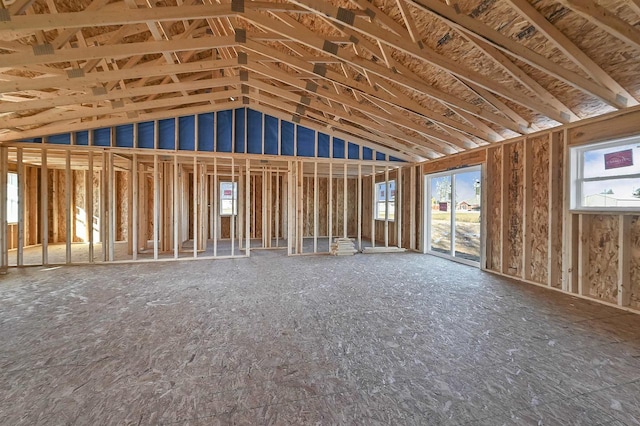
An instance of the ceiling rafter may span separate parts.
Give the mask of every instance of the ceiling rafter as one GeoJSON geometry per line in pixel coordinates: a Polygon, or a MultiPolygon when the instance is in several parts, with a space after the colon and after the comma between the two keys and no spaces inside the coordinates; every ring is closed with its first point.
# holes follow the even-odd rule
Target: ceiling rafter
{"type": "MultiPolygon", "coordinates": [[[[603,112],[637,103],[638,92],[627,71],[636,65],[636,58],[628,54],[638,32],[612,10],[603,18],[603,11],[577,0],[557,0],[564,4],[562,31],[526,0],[490,3],[487,16],[508,9],[524,19],[499,24],[475,13],[461,14],[459,5],[437,0],[348,0],[297,0],[271,1],[169,0],[161,3],[148,0],[75,0],[71,9],[54,0],[13,0],[8,13],[0,14],[0,124],[0,140],[91,128],[240,106],[251,106],[333,134],[349,135],[382,151],[413,161],[447,155],[594,114],[594,106],[603,112]],[[576,34],[569,25],[583,22],[583,16],[616,37],[615,53],[623,68],[597,66],[604,61],[598,50],[581,49],[564,34],[576,34]],[[445,30],[459,36],[454,50],[433,48],[442,36],[423,29],[435,20],[446,24],[445,30]],[[524,20],[551,42],[534,50],[515,32],[524,20]],[[564,68],[553,56],[556,45],[576,67],[574,72],[564,68]],[[567,84],[580,91],[559,92],[567,84]],[[458,55],[460,49],[470,49],[470,55],[458,55]],[[538,81],[539,70],[549,76],[538,81]],[[484,68],[473,62],[480,58],[484,68]]],[[[640,0],[628,0],[629,6],[640,15],[640,0]]]]}
{"type": "Polygon", "coordinates": [[[593,79],[609,89],[614,93],[626,99],[629,106],[638,105],[638,101],[625,89],[619,84],[586,54],[558,29],[554,26],[534,7],[526,0],[508,0],[515,9],[530,22],[563,52],[566,56],[583,70],[588,75],[593,79]]]}
{"type": "Polygon", "coordinates": [[[590,95],[598,98],[616,108],[625,108],[627,104],[616,97],[615,93],[592,81],[564,68],[556,63],[545,57],[536,53],[481,22],[463,14],[458,13],[455,8],[435,0],[411,0],[415,6],[441,19],[448,24],[453,26],[462,31],[478,37],[506,53],[513,56],[526,63],[590,95]]]}
{"type": "Polygon", "coordinates": [[[327,16],[336,22],[350,27],[371,37],[378,38],[386,44],[413,57],[451,74],[455,75],[462,79],[473,83],[523,106],[531,110],[547,116],[561,123],[569,121],[554,108],[520,92],[501,85],[479,73],[464,67],[452,60],[426,47],[421,48],[403,37],[397,36],[391,33],[383,33],[377,25],[368,23],[361,20],[344,20],[340,19],[345,12],[341,9],[330,4],[319,0],[289,0],[294,3],[327,16]]]}
{"type": "Polygon", "coordinates": [[[456,106],[472,114],[518,133],[520,132],[519,127],[509,119],[495,114],[477,106],[461,100],[455,96],[437,89],[425,83],[420,79],[394,72],[383,66],[372,62],[338,47],[335,51],[330,45],[331,53],[324,50],[325,44],[324,39],[318,36],[314,37],[307,37],[303,40],[287,25],[267,20],[263,15],[245,12],[244,17],[255,24],[271,28],[271,30],[286,34],[292,38],[320,52],[339,58],[348,63],[357,67],[361,67],[388,80],[401,85],[409,89],[456,106]]]}
{"type": "Polygon", "coordinates": [[[581,15],[586,19],[614,36],[627,43],[636,50],[640,50],[640,30],[639,30],[625,21],[611,13],[607,10],[593,2],[589,2],[572,0],[559,0],[560,2],[581,15]]]}

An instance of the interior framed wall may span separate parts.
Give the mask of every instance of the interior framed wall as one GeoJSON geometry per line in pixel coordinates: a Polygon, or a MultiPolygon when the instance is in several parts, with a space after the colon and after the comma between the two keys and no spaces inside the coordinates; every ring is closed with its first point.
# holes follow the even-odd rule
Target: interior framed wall
{"type": "Polygon", "coordinates": [[[485,168],[484,178],[483,207],[485,236],[483,246],[484,256],[481,265],[483,270],[632,311],[640,311],[640,211],[573,211],[569,209],[569,147],[640,134],[640,109],[595,118],[579,123],[514,139],[465,153],[422,164],[422,173],[426,174],[480,164],[485,168]]]}

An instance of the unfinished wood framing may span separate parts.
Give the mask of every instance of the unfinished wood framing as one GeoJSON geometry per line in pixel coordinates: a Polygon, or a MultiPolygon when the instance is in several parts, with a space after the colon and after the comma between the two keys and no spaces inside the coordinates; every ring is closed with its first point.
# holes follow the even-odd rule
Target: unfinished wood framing
{"type": "MultiPolygon", "coordinates": [[[[285,250],[288,255],[329,253],[334,237],[353,238],[358,250],[402,248],[426,252],[432,210],[444,211],[455,222],[457,195],[442,203],[427,198],[424,175],[475,166],[482,170],[480,233],[481,268],[494,273],[631,310],[640,311],[640,209],[572,209],[572,147],[640,134],[639,32],[633,25],[639,1],[593,7],[571,0],[555,4],[517,0],[461,3],[393,0],[373,2],[300,1],[193,4],[170,0],[157,5],[138,2],[16,0],[0,12],[0,36],[3,60],[0,70],[0,271],[10,266],[249,257],[252,250],[285,250]],[[17,221],[7,223],[8,173],[17,173],[17,221]],[[377,201],[376,184],[385,183],[384,218],[376,218],[377,201]],[[395,198],[389,199],[391,181],[395,182],[395,198]]],[[[455,255],[455,228],[449,237],[455,255]]]]}

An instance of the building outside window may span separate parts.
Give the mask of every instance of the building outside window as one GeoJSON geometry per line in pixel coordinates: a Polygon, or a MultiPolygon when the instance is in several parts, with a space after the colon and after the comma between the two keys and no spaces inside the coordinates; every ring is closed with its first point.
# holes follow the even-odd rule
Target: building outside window
{"type": "Polygon", "coordinates": [[[395,180],[391,180],[387,182],[375,183],[375,195],[376,199],[375,208],[375,214],[374,218],[377,220],[386,220],[393,221],[395,217],[395,195],[396,189],[395,180]]]}
{"type": "Polygon", "coordinates": [[[571,210],[597,210],[640,211],[640,136],[575,147],[570,150],[571,165],[571,210]]]}
{"type": "Polygon", "coordinates": [[[237,215],[237,182],[220,182],[220,216],[226,216],[237,215]]]}

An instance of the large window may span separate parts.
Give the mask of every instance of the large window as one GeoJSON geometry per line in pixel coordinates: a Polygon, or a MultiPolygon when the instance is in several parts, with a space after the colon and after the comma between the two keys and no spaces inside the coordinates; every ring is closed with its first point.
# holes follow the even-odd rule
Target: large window
{"type": "Polygon", "coordinates": [[[18,175],[15,173],[8,173],[7,188],[7,223],[18,223],[18,175]]]}
{"type": "Polygon", "coordinates": [[[237,182],[220,182],[220,216],[226,216],[237,215],[237,182]]]}
{"type": "Polygon", "coordinates": [[[393,221],[395,214],[395,193],[396,191],[395,180],[391,180],[387,182],[375,183],[375,194],[376,199],[375,206],[375,214],[374,218],[377,220],[386,220],[393,221]]]}
{"type": "Polygon", "coordinates": [[[571,208],[577,210],[610,210],[631,211],[640,210],[640,136],[571,148],[571,208]]]}

